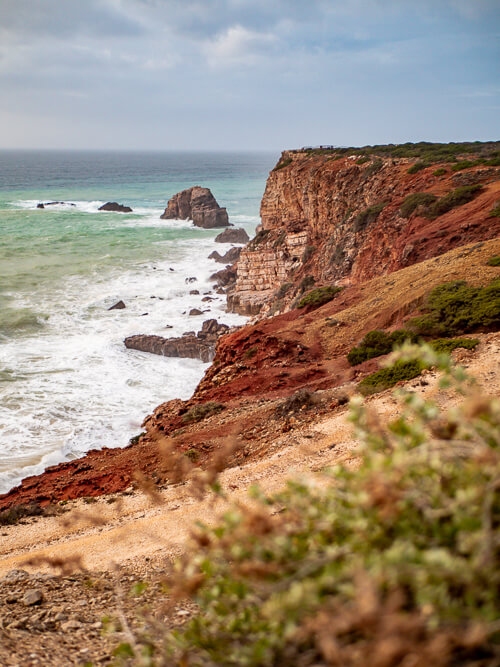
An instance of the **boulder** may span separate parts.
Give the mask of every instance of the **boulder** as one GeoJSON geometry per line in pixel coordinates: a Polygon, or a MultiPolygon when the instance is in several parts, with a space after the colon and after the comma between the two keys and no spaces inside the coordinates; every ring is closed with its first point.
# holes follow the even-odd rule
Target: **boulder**
{"type": "Polygon", "coordinates": [[[124,340],[125,347],[168,357],[183,357],[199,359],[206,363],[213,359],[218,338],[229,331],[229,327],[224,324],[219,324],[215,318],[203,322],[202,329],[196,334],[192,332],[187,332],[180,337],[174,338],[165,338],[153,335],[138,335],[129,337],[124,340]]]}
{"type": "Polygon", "coordinates": [[[241,243],[245,244],[249,241],[249,237],[246,231],[242,228],[234,228],[230,229],[225,230],[215,238],[215,241],[219,243],[241,243]]]}
{"type": "Polygon", "coordinates": [[[125,303],[121,300],[119,301],[109,308],[107,309],[110,310],[118,309],[122,309],[126,308],[126,307],[125,303]]]}
{"type": "Polygon", "coordinates": [[[229,266],[215,273],[210,276],[209,280],[216,282],[218,288],[231,286],[235,283],[236,279],[236,266],[229,266]]]}
{"type": "Polygon", "coordinates": [[[98,211],[105,211],[120,212],[127,213],[132,212],[132,208],[120,204],[116,202],[108,202],[100,207],[99,207],[98,211]]]}
{"type": "Polygon", "coordinates": [[[37,208],[42,209],[48,206],[59,205],[65,205],[74,207],[77,205],[76,204],[68,202],[58,201],[53,201],[49,202],[41,203],[37,204],[37,208]]]}
{"type": "Polygon", "coordinates": [[[209,189],[198,186],[193,187],[175,194],[169,201],[167,207],[161,216],[161,219],[191,219],[197,227],[208,228],[228,227],[229,223],[226,209],[220,207],[209,189]]]}
{"type": "Polygon", "coordinates": [[[189,311],[189,316],[197,316],[202,314],[202,311],[196,308],[194,308],[189,311]]]}
{"type": "Polygon", "coordinates": [[[226,264],[232,264],[238,260],[242,249],[238,247],[234,247],[229,250],[223,255],[219,255],[218,251],[213,251],[209,256],[210,259],[214,259],[216,262],[226,264]]]}

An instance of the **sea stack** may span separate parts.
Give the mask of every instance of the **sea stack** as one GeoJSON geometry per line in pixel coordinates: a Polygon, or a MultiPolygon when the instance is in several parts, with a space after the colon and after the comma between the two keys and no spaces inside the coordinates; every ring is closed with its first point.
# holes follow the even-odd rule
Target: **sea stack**
{"type": "Polygon", "coordinates": [[[167,207],[161,216],[161,219],[187,219],[192,220],[195,226],[209,229],[229,226],[228,215],[226,209],[219,206],[213,195],[209,189],[199,186],[195,186],[175,194],[169,201],[167,207]]]}

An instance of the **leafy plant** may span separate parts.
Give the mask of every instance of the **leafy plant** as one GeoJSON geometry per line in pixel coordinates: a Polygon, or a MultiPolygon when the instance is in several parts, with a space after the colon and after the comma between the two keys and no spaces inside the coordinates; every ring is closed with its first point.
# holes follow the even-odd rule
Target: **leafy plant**
{"type": "Polygon", "coordinates": [[[498,256],[493,256],[487,261],[487,265],[491,266],[496,267],[500,266],[500,255],[496,255],[498,256]]]}
{"type": "Polygon", "coordinates": [[[400,215],[405,218],[409,218],[416,208],[420,206],[427,207],[435,202],[437,198],[433,193],[420,192],[409,195],[405,198],[399,209],[400,215]]]}
{"type": "Polygon", "coordinates": [[[364,174],[367,178],[372,176],[380,170],[383,166],[383,161],[380,159],[376,159],[371,162],[371,164],[364,170],[364,174]]]}
{"type": "Polygon", "coordinates": [[[398,330],[388,333],[381,330],[372,330],[366,334],[360,344],[352,348],[346,357],[352,366],[357,365],[367,360],[387,354],[392,351],[394,346],[401,344],[406,340],[412,342],[416,342],[418,338],[413,332],[405,330],[398,330]]]}
{"type": "Polygon", "coordinates": [[[357,233],[365,228],[376,220],[383,209],[385,208],[386,204],[385,202],[380,202],[369,207],[361,212],[355,217],[353,225],[353,231],[357,233]]]}
{"type": "Polygon", "coordinates": [[[182,415],[182,421],[185,423],[192,423],[201,421],[207,417],[218,413],[225,409],[226,406],[222,403],[214,401],[211,401],[196,405],[191,408],[182,415]]]}
{"type": "Polygon", "coordinates": [[[443,352],[450,353],[457,348],[470,349],[474,349],[480,343],[479,339],[463,338],[443,338],[441,339],[436,339],[429,342],[430,346],[437,352],[443,352]]]}
{"type": "Polygon", "coordinates": [[[444,168],[437,168],[433,173],[433,175],[438,177],[446,174],[446,169],[444,168]]]}
{"type": "Polygon", "coordinates": [[[291,157],[289,157],[282,160],[274,167],[273,171],[277,171],[290,165],[293,161],[291,157]]]}
{"type": "Polygon", "coordinates": [[[478,184],[473,185],[462,186],[452,191],[440,198],[428,207],[426,216],[432,219],[440,216],[456,207],[463,205],[473,200],[476,195],[482,190],[482,186],[478,184]]]}
{"type": "Polygon", "coordinates": [[[307,306],[318,307],[332,300],[342,289],[341,287],[331,286],[315,288],[298,301],[297,308],[303,308],[307,306]]]}
{"type": "Polygon", "coordinates": [[[500,217],[500,203],[499,201],[489,213],[489,217],[500,217]]]}
{"type": "Polygon", "coordinates": [[[428,167],[429,163],[425,161],[418,161],[409,167],[407,171],[408,174],[413,174],[418,172],[428,167]]]}
{"type": "Polygon", "coordinates": [[[406,381],[414,378],[420,375],[425,366],[418,360],[412,360],[410,361],[397,361],[390,366],[381,369],[367,376],[358,384],[358,388],[361,393],[365,395],[376,393],[391,387],[401,381],[406,381]]]}
{"type": "Polygon", "coordinates": [[[356,162],[357,165],[360,165],[365,164],[365,163],[370,161],[370,157],[366,156],[361,156],[356,162]]]}

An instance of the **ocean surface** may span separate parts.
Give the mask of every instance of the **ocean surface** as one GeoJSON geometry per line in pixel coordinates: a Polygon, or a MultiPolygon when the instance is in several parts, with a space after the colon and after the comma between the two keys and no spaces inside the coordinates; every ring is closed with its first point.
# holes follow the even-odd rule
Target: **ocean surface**
{"type": "Polygon", "coordinates": [[[189,398],[208,365],[196,360],[166,358],[125,349],[123,342],[125,336],[142,333],[173,336],[201,328],[203,320],[213,317],[229,325],[245,322],[243,317],[225,312],[225,297],[213,294],[215,301],[202,302],[203,295],[214,288],[207,278],[223,266],[207,258],[212,250],[226,251],[230,246],[213,242],[219,230],[199,230],[191,222],[159,219],[171,195],[194,184],[209,187],[220,205],[227,207],[230,223],[245,228],[251,237],[259,220],[259,207],[267,175],[278,155],[259,153],[168,153],[0,151],[0,493],[52,464],[78,457],[93,448],[124,446],[138,432],[143,418],[161,402],[177,397],[189,398]],[[133,214],[99,212],[97,208],[108,200],[132,206],[133,214]],[[120,299],[127,304],[124,310],[107,310],[120,299]],[[207,312],[193,318],[187,314],[193,306],[207,312]],[[40,210],[38,202],[66,202],[40,210]],[[191,289],[199,289],[200,296],[188,295],[191,289]]]}

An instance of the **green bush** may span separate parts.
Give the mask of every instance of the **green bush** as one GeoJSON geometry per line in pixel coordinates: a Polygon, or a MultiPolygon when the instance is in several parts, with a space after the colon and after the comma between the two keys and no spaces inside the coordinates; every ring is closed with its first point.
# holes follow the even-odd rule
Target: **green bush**
{"type": "Polygon", "coordinates": [[[381,212],[386,206],[386,202],[380,202],[369,207],[361,212],[355,217],[353,225],[353,231],[357,233],[361,231],[376,220],[381,212]]]}
{"type": "Polygon", "coordinates": [[[316,246],[309,245],[305,248],[302,259],[303,263],[307,263],[309,260],[314,254],[316,250],[316,246]]]}
{"type": "Polygon", "coordinates": [[[430,163],[422,161],[418,161],[409,167],[407,171],[408,174],[413,174],[418,172],[428,167],[430,163]]]}
{"type": "Polygon", "coordinates": [[[433,173],[433,175],[438,177],[446,174],[446,169],[444,168],[437,168],[433,173]]]}
{"type": "Polygon", "coordinates": [[[440,198],[428,207],[426,215],[432,219],[440,216],[456,207],[463,205],[473,200],[476,195],[482,190],[482,186],[478,184],[473,185],[463,186],[452,191],[440,198]]]}
{"type": "MultiPolygon", "coordinates": [[[[175,629],[158,621],[156,608],[141,625],[146,629],[135,632],[130,647],[138,665],[189,665],[193,667],[362,666],[395,667],[399,665],[495,665],[498,657],[500,604],[499,541],[500,517],[500,405],[497,398],[461,404],[449,412],[442,410],[439,403],[405,391],[394,395],[400,414],[390,421],[367,409],[359,397],[351,401],[350,414],[360,446],[361,466],[338,465],[322,473],[319,482],[293,481],[281,494],[269,495],[255,489],[252,502],[230,506],[217,526],[197,526],[189,550],[167,573],[166,584],[173,599],[188,598],[194,609],[191,619],[175,629]]],[[[419,364],[438,366],[446,372],[442,381],[460,391],[467,389],[460,381],[462,370],[449,365],[449,360],[428,350],[419,364]]]]}
{"type": "Polygon", "coordinates": [[[487,261],[487,265],[491,266],[496,267],[500,266],[500,255],[496,255],[498,256],[493,256],[487,261]]]}
{"type": "Polygon", "coordinates": [[[371,162],[371,163],[363,172],[365,177],[370,177],[372,176],[379,171],[383,166],[383,161],[380,159],[376,159],[371,162]]]}
{"type": "Polygon", "coordinates": [[[281,299],[289,292],[293,285],[294,284],[290,282],[286,282],[281,285],[277,293],[277,299],[281,299]]]}
{"type": "Polygon", "coordinates": [[[420,192],[409,195],[405,198],[399,209],[401,216],[408,219],[418,206],[428,207],[436,201],[437,197],[431,193],[420,192]]]}
{"type": "Polygon", "coordinates": [[[341,287],[331,286],[315,288],[307,294],[298,302],[297,307],[302,308],[309,306],[318,307],[332,300],[342,289],[341,287]]]}
{"type": "Polygon", "coordinates": [[[484,287],[473,287],[462,281],[449,282],[438,286],[431,291],[423,308],[424,314],[408,321],[407,325],[414,333],[426,336],[451,336],[481,329],[494,329],[500,327],[500,279],[495,279],[488,285],[484,287]]]}
{"type": "Polygon", "coordinates": [[[482,163],[480,161],[464,160],[463,160],[456,163],[451,166],[451,170],[455,172],[475,166],[482,163]]]}
{"type": "Polygon", "coordinates": [[[357,165],[361,165],[365,163],[370,161],[370,158],[367,156],[362,156],[364,157],[360,157],[356,162],[357,165]]]}
{"type": "Polygon", "coordinates": [[[440,353],[444,352],[449,353],[458,348],[469,349],[474,349],[481,342],[477,339],[463,338],[444,338],[440,339],[436,339],[429,342],[430,345],[435,351],[440,353]]]}
{"type": "Polygon", "coordinates": [[[410,361],[398,361],[389,367],[383,368],[365,377],[358,385],[358,390],[365,395],[376,393],[391,387],[401,381],[406,381],[417,377],[425,367],[420,361],[416,360],[410,361]]]}
{"type": "Polygon", "coordinates": [[[300,292],[303,293],[315,285],[315,280],[313,276],[312,275],[308,275],[303,278],[299,286],[300,292]]]}
{"type": "Polygon", "coordinates": [[[290,165],[293,161],[291,157],[289,157],[283,160],[282,160],[274,167],[273,171],[276,171],[286,167],[290,165]]]}
{"type": "Polygon", "coordinates": [[[500,217],[500,203],[497,203],[494,207],[489,213],[489,217],[500,217]]]}
{"type": "Polygon", "coordinates": [[[130,438],[129,443],[131,445],[137,445],[139,442],[140,438],[146,434],[144,431],[139,434],[130,438]]]}
{"type": "Polygon", "coordinates": [[[225,409],[225,405],[221,403],[213,401],[209,401],[209,402],[196,405],[191,408],[181,416],[184,423],[193,423],[201,421],[207,417],[218,413],[225,409]]]}
{"type": "Polygon", "coordinates": [[[347,356],[349,363],[353,366],[357,365],[367,360],[387,354],[392,351],[394,346],[402,344],[406,340],[415,343],[418,337],[411,331],[403,330],[397,330],[390,333],[380,330],[374,330],[367,333],[359,345],[351,349],[347,356]]]}

